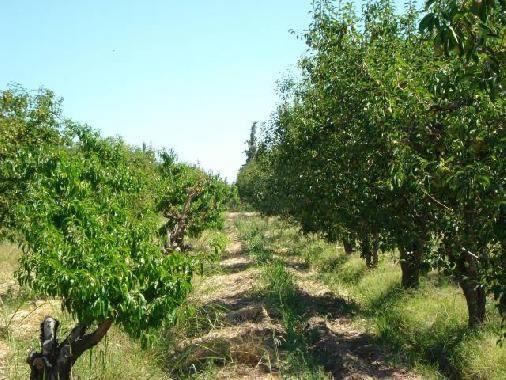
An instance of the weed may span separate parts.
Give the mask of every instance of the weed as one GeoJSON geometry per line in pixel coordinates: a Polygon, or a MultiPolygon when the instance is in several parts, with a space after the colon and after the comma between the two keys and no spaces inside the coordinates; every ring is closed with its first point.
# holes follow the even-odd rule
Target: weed
{"type": "Polygon", "coordinates": [[[305,320],[303,316],[303,305],[301,304],[296,285],[293,275],[286,270],[282,262],[277,259],[263,266],[262,277],[265,287],[266,298],[271,307],[277,309],[281,317],[281,322],[286,332],[286,336],[284,341],[280,348],[283,350],[283,358],[281,362],[281,370],[285,378],[324,379],[328,378],[323,369],[315,363],[309,350],[309,338],[304,331],[305,320]]]}

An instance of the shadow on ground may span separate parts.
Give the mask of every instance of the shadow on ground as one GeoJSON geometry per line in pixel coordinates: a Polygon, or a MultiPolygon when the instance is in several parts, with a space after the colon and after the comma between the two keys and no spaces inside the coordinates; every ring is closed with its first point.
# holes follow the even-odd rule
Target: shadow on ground
{"type": "MultiPolygon", "coordinates": [[[[287,334],[283,326],[283,313],[276,304],[271,302],[265,290],[258,286],[261,271],[256,267],[253,258],[244,253],[233,230],[229,230],[233,237],[231,247],[220,263],[221,273],[204,279],[203,289],[210,292],[197,294],[195,299],[198,317],[191,321],[185,335],[179,338],[170,349],[168,367],[173,377],[182,378],[205,372],[210,365],[217,369],[219,378],[234,378],[267,379],[283,377],[283,358],[288,355],[287,334]],[[250,368],[240,377],[232,368],[250,368]]],[[[351,301],[319,288],[310,278],[309,266],[303,262],[291,260],[285,263],[290,272],[295,273],[303,280],[298,285],[294,299],[297,315],[298,333],[302,334],[306,352],[311,356],[309,360],[324,368],[329,377],[337,379],[368,379],[372,378],[409,379],[417,378],[403,369],[395,368],[387,363],[387,356],[374,341],[374,337],[354,328],[351,319],[361,313],[359,306],[351,301]]],[[[343,262],[330,261],[324,264],[329,267],[341,266],[343,262]]]]}

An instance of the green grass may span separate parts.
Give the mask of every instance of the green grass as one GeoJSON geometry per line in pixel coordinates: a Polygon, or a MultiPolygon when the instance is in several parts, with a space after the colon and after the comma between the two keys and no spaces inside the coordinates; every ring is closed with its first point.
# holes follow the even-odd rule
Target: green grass
{"type": "Polygon", "coordinates": [[[274,260],[262,267],[262,278],[264,291],[267,301],[271,308],[276,308],[281,317],[281,321],[286,333],[285,339],[279,347],[280,351],[280,372],[283,378],[314,379],[328,379],[324,369],[316,361],[309,350],[309,345],[310,337],[306,336],[304,329],[306,321],[303,317],[303,306],[299,299],[296,284],[293,275],[286,270],[282,262],[278,260],[274,260]]]}
{"type": "Polygon", "coordinates": [[[395,362],[408,364],[424,378],[506,379],[506,347],[498,345],[501,320],[491,300],[487,308],[488,322],[479,331],[470,331],[467,326],[467,308],[461,289],[448,278],[434,271],[422,278],[420,289],[407,291],[400,287],[401,274],[396,254],[391,252],[380,255],[379,267],[373,270],[367,269],[363,260],[356,254],[349,256],[334,244],[328,244],[315,235],[303,236],[294,227],[279,219],[254,217],[248,219],[248,223],[270,238],[267,246],[279,254],[297,256],[317,272],[316,278],[324,283],[337,294],[358,306],[358,311],[354,318],[354,322],[374,335],[378,343],[393,351],[395,362]]]}
{"type": "Polygon", "coordinates": [[[278,315],[285,332],[283,340],[277,348],[277,364],[281,378],[292,379],[329,379],[323,368],[317,364],[309,349],[309,338],[305,333],[304,328],[306,321],[303,316],[304,306],[301,302],[294,277],[276,257],[278,253],[291,254],[282,243],[288,241],[294,244],[301,242],[297,229],[277,218],[262,218],[258,216],[237,219],[235,225],[238,231],[239,236],[246,251],[261,269],[260,297],[264,299],[270,309],[275,310],[275,314],[278,315]]]}
{"type": "Polygon", "coordinates": [[[501,379],[506,377],[506,349],[496,344],[499,337],[500,319],[493,305],[489,302],[488,313],[489,322],[479,332],[472,332],[467,327],[467,308],[461,289],[444,276],[433,273],[422,279],[419,290],[404,291],[400,286],[400,271],[392,256],[384,255],[377,269],[368,271],[359,257],[347,257],[334,271],[322,273],[320,277],[329,287],[337,293],[345,295],[360,305],[360,312],[356,320],[377,335],[379,343],[392,348],[397,352],[399,361],[407,361],[427,376],[433,377],[452,376],[460,378],[501,379]]]}
{"type": "Polygon", "coordinates": [[[272,261],[273,257],[273,252],[268,245],[269,245],[268,228],[268,224],[264,223],[257,217],[250,217],[248,218],[238,218],[235,222],[235,226],[237,230],[244,249],[257,264],[263,264],[272,261]]]}
{"type": "Polygon", "coordinates": [[[228,243],[228,237],[226,233],[222,231],[212,230],[207,231],[204,231],[200,237],[190,239],[189,242],[192,246],[192,250],[186,253],[197,259],[199,263],[197,269],[200,275],[208,274],[206,275],[222,272],[219,263],[221,256],[228,243]]]}

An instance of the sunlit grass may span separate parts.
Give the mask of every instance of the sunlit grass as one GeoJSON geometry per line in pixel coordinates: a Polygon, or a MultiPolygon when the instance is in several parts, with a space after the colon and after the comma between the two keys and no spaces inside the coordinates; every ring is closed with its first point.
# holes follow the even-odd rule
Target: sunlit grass
{"type": "Polygon", "coordinates": [[[377,269],[368,270],[363,261],[356,254],[350,257],[342,253],[334,254],[334,267],[321,267],[321,262],[329,261],[330,252],[328,247],[319,250],[323,257],[313,259],[323,270],[319,276],[333,291],[352,300],[361,306],[361,311],[356,319],[358,323],[375,333],[380,343],[394,349],[399,360],[410,362],[416,370],[425,378],[440,378],[447,376],[468,379],[504,379],[506,371],[506,348],[497,344],[500,319],[491,301],[488,308],[489,323],[477,334],[467,329],[467,307],[461,289],[449,279],[434,272],[423,278],[419,289],[408,291],[402,289],[400,285],[401,272],[395,255],[388,253],[383,255],[377,269]]]}
{"type": "Polygon", "coordinates": [[[486,379],[506,379],[506,347],[498,348],[497,341],[497,332],[491,329],[468,335],[456,348],[455,353],[453,358],[455,366],[459,367],[463,378],[470,379],[475,379],[479,378],[486,379]]]}
{"type": "MultiPolygon", "coordinates": [[[[143,350],[136,341],[132,340],[124,333],[113,327],[105,339],[97,346],[78,359],[73,369],[73,373],[80,379],[86,379],[115,380],[128,378],[135,379],[170,379],[158,364],[157,354],[152,350],[143,350]]],[[[27,351],[31,348],[37,348],[39,344],[36,336],[35,338],[22,340],[12,338],[8,341],[11,351],[8,362],[7,379],[22,380],[29,378],[29,368],[26,363],[27,351]]]]}
{"type": "Polygon", "coordinates": [[[491,300],[487,307],[488,323],[476,333],[467,329],[467,306],[461,290],[458,285],[442,274],[432,272],[422,278],[419,289],[407,291],[400,286],[401,273],[396,254],[391,252],[382,253],[378,267],[372,270],[367,268],[357,253],[347,256],[339,246],[327,243],[315,235],[303,236],[293,227],[282,221],[271,220],[267,222],[258,217],[254,222],[266,234],[275,238],[270,244],[285,254],[296,255],[317,272],[316,278],[321,280],[337,294],[360,306],[354,319],[356,323],[375,335],[378,342],[393,351],[396,361],[408,363],[425,379],[437,379],[449,376],[465,379],[506,379],[506,347],[498,345],[500,318],[491,300]],[[277,231],[264,231],[271,228],[282,229],[277,231]]]}

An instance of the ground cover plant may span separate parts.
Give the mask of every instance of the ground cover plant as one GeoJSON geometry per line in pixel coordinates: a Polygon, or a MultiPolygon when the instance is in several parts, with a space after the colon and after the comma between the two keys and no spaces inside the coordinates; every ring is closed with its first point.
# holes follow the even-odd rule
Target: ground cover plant
{"type": "MultiPolygon", "coordinates": [[[[402,274],[398,264],[399,252],[388,252],[381,256],[376,269],[371,271],[358,254],[348,255],[343,246],[330,243],[315,235],[306,236],[300,232],[297,226],[278,219],[257,217],[238,223],[253,229],[259,229],[272,238],[264,239],[264,244],[276,252],[272,264],[266,267],[265,280],[269,282],[268,290],[278,306],[288,312],[287,320],[294,322],[303,304],[290,285],[293,279],[285,274],[288,263],[295,258],[300,268],[307,264],[312,279],[326,285],[336,294],[341,296],[353,311],[352,318],[354,326],[365,329],[373,334],[375,343],[392,351],[391,363],[408,363],[424,378],[474,378],[501,379],[506,373],[506,351],[503,346],[497,344],[501,330],[501,317],[494,305],[490,304],[487,310],[487,321],[484,327],[476,331],[468,329],[466,300],[457,283],[447,274],[432,271],[421,277],[418,289],[404,290],[401,284],[402,274]]],[[[304,348],[310,347],[310,335],[296,335],[298,339],[305,340],[304,348]]]]}

